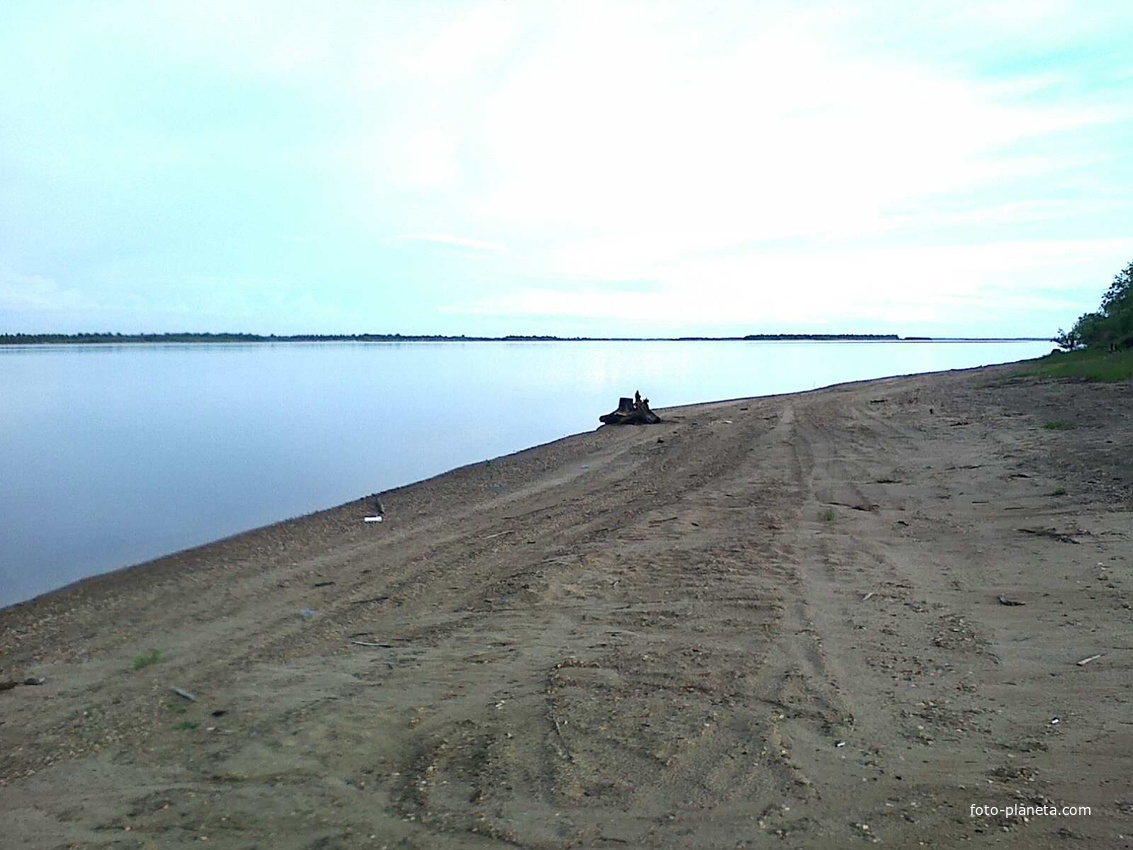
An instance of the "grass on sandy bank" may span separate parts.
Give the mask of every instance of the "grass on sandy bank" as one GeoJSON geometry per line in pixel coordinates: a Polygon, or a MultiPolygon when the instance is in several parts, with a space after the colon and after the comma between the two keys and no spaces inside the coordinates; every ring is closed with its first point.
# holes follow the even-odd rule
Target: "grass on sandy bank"
{"type": "Polygon", "coordinates": [[[148,653],[135,657],[132,663],[132,668],[136,670],[145,668],[154,664],[158,663],[163,660],[163,653],[157,649],[151,649],[148,653]]]}
{"type": "Polygon", "coordinates": [[[1070,352],[1056,352],[1026,363],[1021,374],[1027,376],[1061,378],[1080,378],[1092,381],[1113,382],[1133,379],[1133,348],[1112,354],[1104,351],[1085,350],[1070,352]]]}

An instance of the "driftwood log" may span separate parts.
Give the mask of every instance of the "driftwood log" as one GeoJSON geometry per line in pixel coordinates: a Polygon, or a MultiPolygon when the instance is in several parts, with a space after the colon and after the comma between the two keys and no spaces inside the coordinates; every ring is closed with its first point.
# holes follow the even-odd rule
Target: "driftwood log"
{"type": "Polygon", "coordinates": [[[632,399],[625,397],[620,398],[617,410],[599,417],[600,421],[604,424],[612,425],[631,424],[635,425],[644,424],[656,424],[662,421],[659,417],[649,409],[649,399],[642,399],[639,390],[632,399]]]}

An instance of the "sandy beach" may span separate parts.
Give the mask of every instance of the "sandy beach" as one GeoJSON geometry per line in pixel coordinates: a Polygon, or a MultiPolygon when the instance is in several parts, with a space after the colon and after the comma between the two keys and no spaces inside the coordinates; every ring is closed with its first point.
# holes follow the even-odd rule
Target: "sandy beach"
{"type": "Polygon", "coordinates": [[[0,691],[0,845],[6,848],[517,848],[955,847],[1110,848],[1133,845],[1133,386],[1022,378],[1012,366],[850,384],[810,393],[662,409],[662,425],[597,430],[381,494],[384,521],[367,523],[372,497],[89,581],[0,612],[0,682],[20,683],[0,691]],[[1047,814],[1067,805],[1089,807],[1089,815],[1047,814]]]}

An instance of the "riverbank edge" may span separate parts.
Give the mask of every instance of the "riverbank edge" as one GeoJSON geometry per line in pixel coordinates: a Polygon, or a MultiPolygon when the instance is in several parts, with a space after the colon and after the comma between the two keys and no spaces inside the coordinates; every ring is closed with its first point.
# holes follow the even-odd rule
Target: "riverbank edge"
{"type": "MultiPolygon", "coordinates": [[[[582,431],[490,458],[470,462],[409,483],[365,495],[321,509],[253,527],[141,561],[91,575],[0,608],[0,616],[13,610],[58,603],[62,605],[86,592],[101,592],[103,584],[125,583],[137,578],[157,578],[162,571],[183,569],[187,560],[201,567],[213,554],[222,555],[224,547],[237,546],[269,532],[301,533],[306,526],[321,519],[339,517],[345,512],[351,516],[370,505],[378,498],[393,498],[427,485],[498,462],[525,457],[558,446],[567,446],[581,438],[617,426],[597,425],[593,431],[582,431]]],[[[984,372],[990,374],[1023,367],[1036,360],[1021,360],[1008,363],[929,372],[916,372],[844,382],[794,392],[711,400],[662,408],[655,411],[663,417],[678,415],[751,400],[777,400],[884,384],[907,379],[952,376],[984,372]]]]}

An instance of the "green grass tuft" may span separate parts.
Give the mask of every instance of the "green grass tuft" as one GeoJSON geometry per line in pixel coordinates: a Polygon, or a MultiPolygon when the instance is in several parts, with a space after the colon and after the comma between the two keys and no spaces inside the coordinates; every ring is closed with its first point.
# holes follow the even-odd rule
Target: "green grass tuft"
{"type": "Polygon", "coordinates": [[[133,669],[137,670],[160,662],[163,658],[162,652],[157,649],[151,649],[148,653],[135,657],[132,664],[133,669]]]}
{"type": "Polygon", "coordinates": [[[836,517],[836,512],[832,508],[828,508],[819,513],[819,519],[823,521],[833,521],[836,517]]]}
{"type": "Polygon", "coordinates": [[[1058,496],[1065,496],[1069,492],[1064,488],[1060,487],[1051,491],[1048,495],[1057,497],[1058,496]]]}
{"type": "Polygon", "coordinates": [[[1113,353],[1093,350],[1053,353],[1028,362],[1019,374],[1028,376],[1058,378],[1078,378],[1091,381],[1114,382],[1133,379],[1133,348],[1124,351],[1113,353]]]}
{"type": "Polygon", "coordinates": [[[191,721],[183,721],[174,728],[185,731],[192,730],[198,728],[199,723],[191,721]]]}

